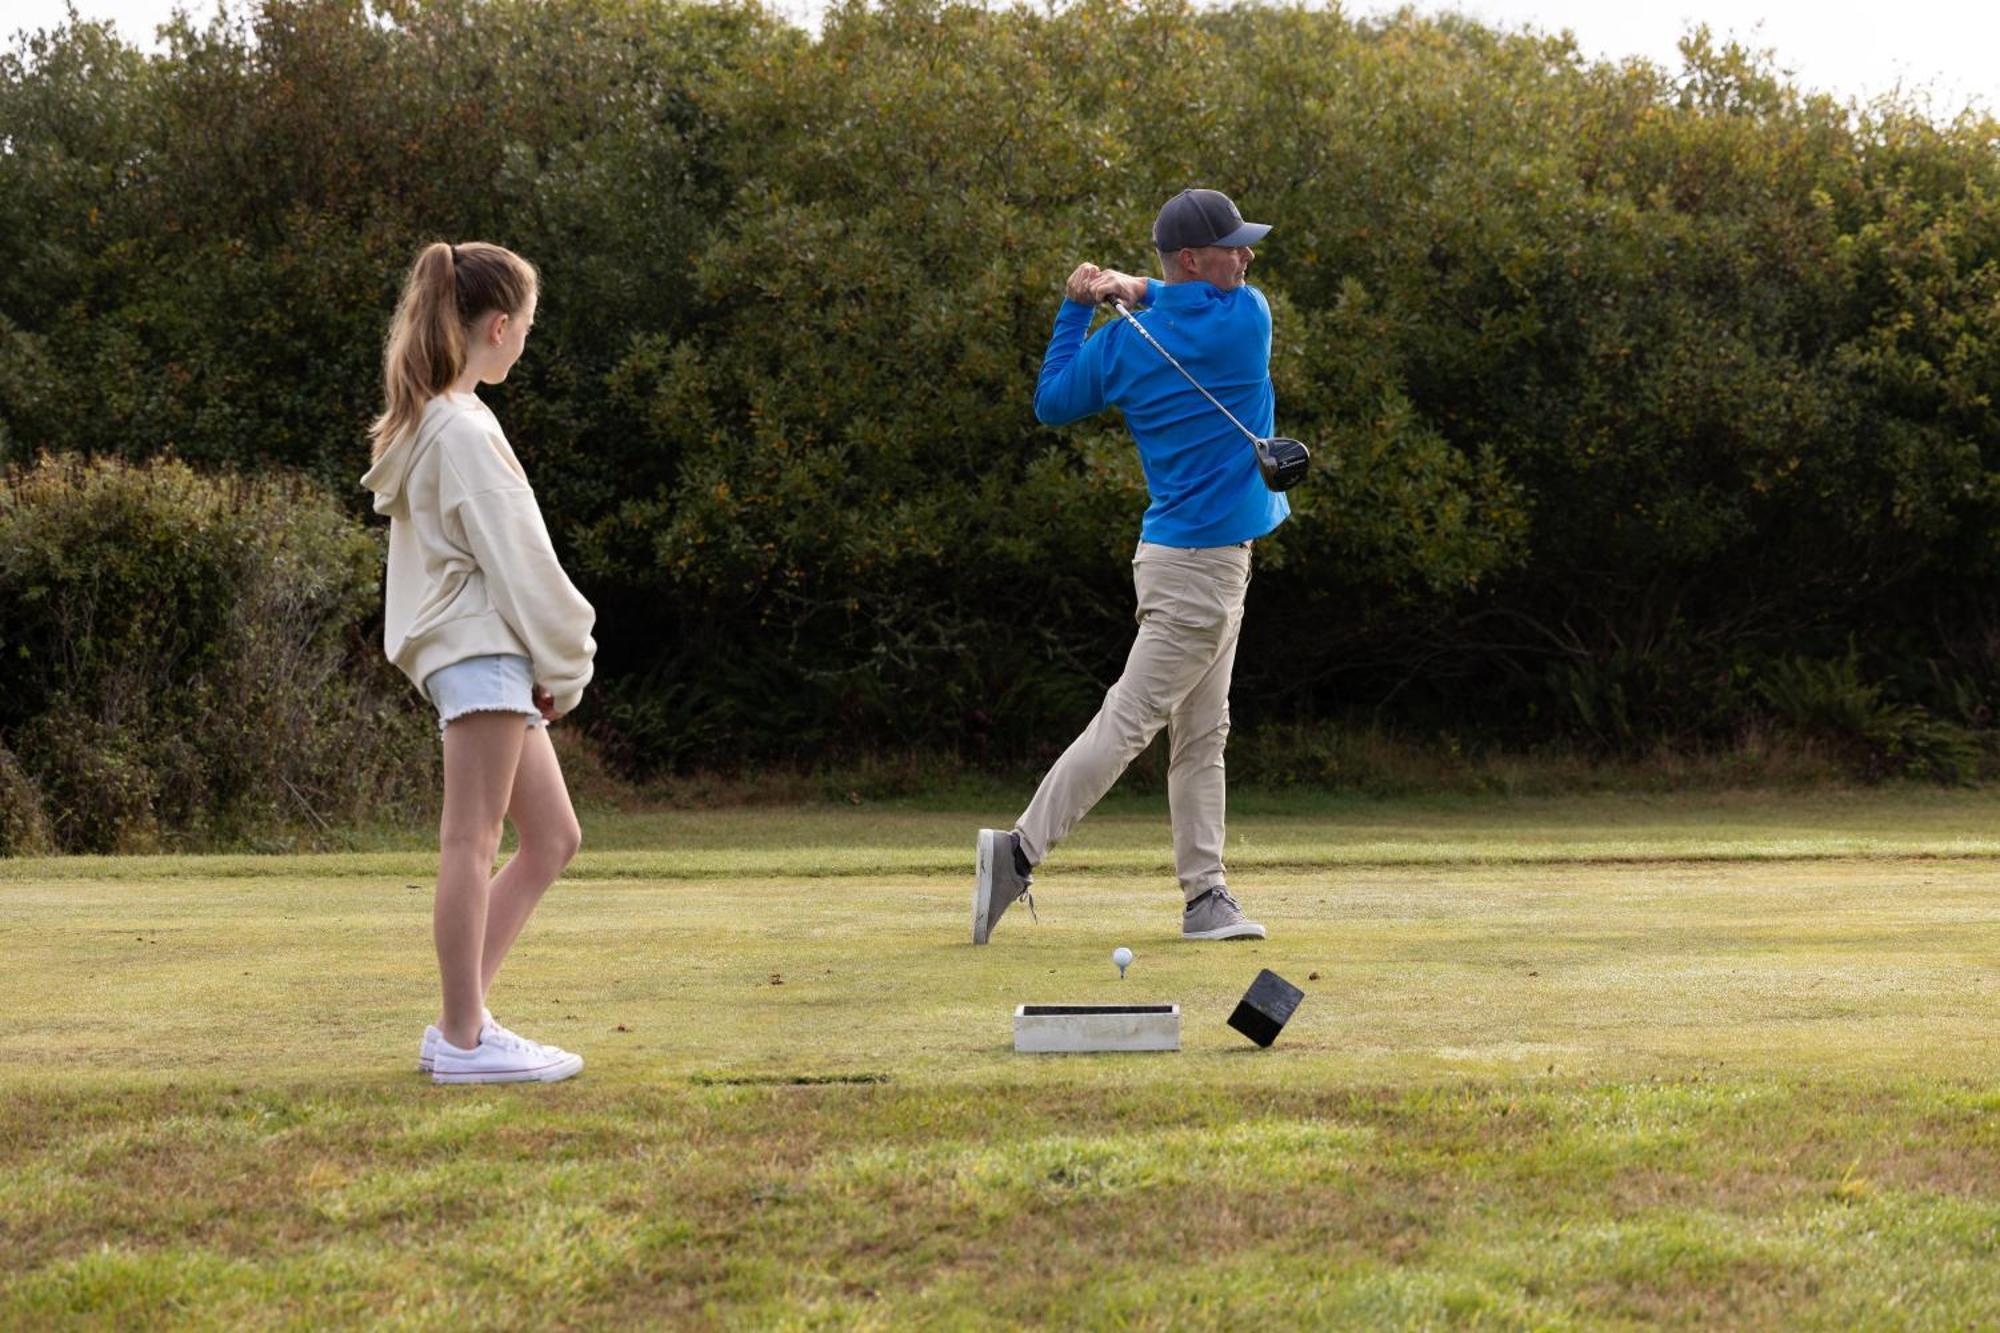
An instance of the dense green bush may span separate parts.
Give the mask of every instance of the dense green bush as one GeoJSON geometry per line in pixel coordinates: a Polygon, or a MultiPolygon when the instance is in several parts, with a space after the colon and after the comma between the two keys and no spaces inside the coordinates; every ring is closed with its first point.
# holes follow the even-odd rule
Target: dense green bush
{"type": "Polygon", "coordinates": [[[601,614],[602,671],[584,718],[613,754],[640,768],[913,745],[1008,761],[1049,756],[1093,708],[1129,640],[1129,558],[1144,488],[1116,421],[1050,432],[1033,422],[1030,390],[1064,274],[1079,258],[1145,269],[1151,213],[1183,184],[1216,184],[1276,228],[1253,270],[1276,310],[1280,426],[1319,447],[1293,521],[1261,549],[1235,691],[1240,725],[1363,717],[1369,725],[1646,754],[1665,737],[1706,743],[1764,725],[1783,708],[1760,684],[1793,659],[1832,662],[1857,642],[1856,682],[1957,730],[1900,765],[1955,773],[1999,686],[2000,125],[1981,115],[1940,123],[1892,102],[1861,111],[1797,93],[1759,57],[1691,35],[1681,69],[1588,63],[1564,40],[1496,33],[1467,20],[1108,0],[996,11],[917,0],[839,6],[815,40],[758,7],[635,0],[268,0],[203,27],[178,22],[156,58],[87,23],[25,41],[0,67],[0,457],[47,449],[303,471],[356,507],[382,326],[408,255],[433,236],[501,240],[536,259],[548,281],[530,354],[494,400],[535,479],[560,545],[601,614]]]}
{"type": "Polygon", "coordinates": [[[49,834],[40,791],[34,780],[10,749],[0,746],[0,856],[37,854],[53,850],[53,842],[49,834]]]}
{"type": "Polygon", "coordinates": [[[1885,699],[1883,687],[1863,680],[1858,653],[1851,650],[1845,657],[1828,661],[1789,659],[1773,661],[1757,684],[1758,693],[1769,703],[1777,717],[1804,736],[1821,739],[1854,751],[1853,766],[1876,776],[1897,775],[1966,782],[1980,775],[1982,749],[1968,730],[1915,704],[1885,699]]]}
{"type": "Polygon", "coordinates": [[[253,832],[354,822],[380,803],[425,805],[435,797],[436,747],[430,724],[365,630],[379,598],[380,544],[316,488],[294,480],[206,478],[172,460],[140,465],[51,459],[0,479],[0,611],[8,685],[0,712],[0,853],[51,845],[66,850],[126,850],[170,840],[236,839],[253,832]]]}

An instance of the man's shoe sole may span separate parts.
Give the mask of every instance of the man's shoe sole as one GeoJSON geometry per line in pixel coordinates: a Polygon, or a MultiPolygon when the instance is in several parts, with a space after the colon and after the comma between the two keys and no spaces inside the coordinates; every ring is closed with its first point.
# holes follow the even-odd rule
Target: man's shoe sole
{"type": "Polygon", "coordinates": [[[582,1058],[572,1054],[565,1059],[538,1067],[460,1072],[450,1072],[434,1069],[432,1076],[435,1083],[452,1085],[529,1082],[547,1083],[565,1080],[580,1072],[583,1066],[582,1058]]]}
{"type": "Polygon", "coordinates": [[[990,937],[993,888],[993,875],[998,843],[1003,835],[998,830],[982,829],[978,834],[975,878],[972,900],[972,940],[975,945],[985,945],[990,937]]]}
{"type": "Polygon", "coordinates": [[[1182,938],[1188,941],[1218,941],[1238,939],[1267,939],[1267,932],[1261,924],[1251,923],[1243,923],[1202,932],[1184,932],[1182,938]]]}

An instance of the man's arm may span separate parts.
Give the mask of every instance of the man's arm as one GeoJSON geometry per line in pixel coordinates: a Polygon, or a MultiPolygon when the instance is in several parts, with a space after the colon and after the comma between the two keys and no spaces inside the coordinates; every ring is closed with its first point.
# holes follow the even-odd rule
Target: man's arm
{"type": "Polygon", "coordinates": [[[1087,336],[1098,305],[1116,298],[1131,306],[1146,302],[1149,290],[1147,281],[1084,262],[1073,271],[1065,285],[1065,302],[1059,311],[1038,380],[1034,407],[1038,420],[1050,425],[1065,425],[1104,409],[1101,356],[1106,340],[1087,336]]]}

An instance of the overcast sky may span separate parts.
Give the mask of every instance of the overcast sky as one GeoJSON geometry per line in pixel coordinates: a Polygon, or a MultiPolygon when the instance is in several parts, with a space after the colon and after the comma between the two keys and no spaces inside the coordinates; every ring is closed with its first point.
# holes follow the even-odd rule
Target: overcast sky
{"type": "MultiPolygon", "coordinates": [[[[1991,0],[1867,0],[1670,0],[1646,5],[1610,0],[1422,0],[1416,7],[1428,13],[1452,8],[1494,25],[1573,31],[1586,54],[1616,59],[1635,55],[1677,67],[1676,40],[1693,25],[1706,22],[1717,35],[1776,51],[1781,66],[1807,87],[1862,100],[1900,87],[1931,89],[1933,112],[1947,117],[1972,100],[1988,111],[2000,106],[2000,5],[1991,0]]],[[[112,19],[127,38],[151,47],[153,29],[175,8],[175,0],[76,0],[85,17],[112,19]]],[[[63,19],[64,0],[8,0],[0,32],[55,25],[63,19]]],[[[822,0],[776,0],[776,7],[803,22],[816,22],[822,0]]],[[[1391,0],[1359,0],[1346,6],[1349,13],[1373,15],[1394,11],[1391,0]]],[[[212,3],[189,5],[198,16],[212,11],[212,3]]]]}

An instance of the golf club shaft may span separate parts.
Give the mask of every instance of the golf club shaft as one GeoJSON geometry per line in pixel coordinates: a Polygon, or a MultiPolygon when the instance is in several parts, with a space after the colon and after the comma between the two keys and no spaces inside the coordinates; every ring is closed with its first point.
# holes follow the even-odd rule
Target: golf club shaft
{"type": "Polygon", "coordinates": [[[1157,351],[1242,433],[1256,446],[1261,439],[1243,425],[1218,399],[1203,386],[1142,325],[1122,301],[1114,299],[1111,303],[1119,315],[1135,329],[1143,339],[1157,351]]]}

